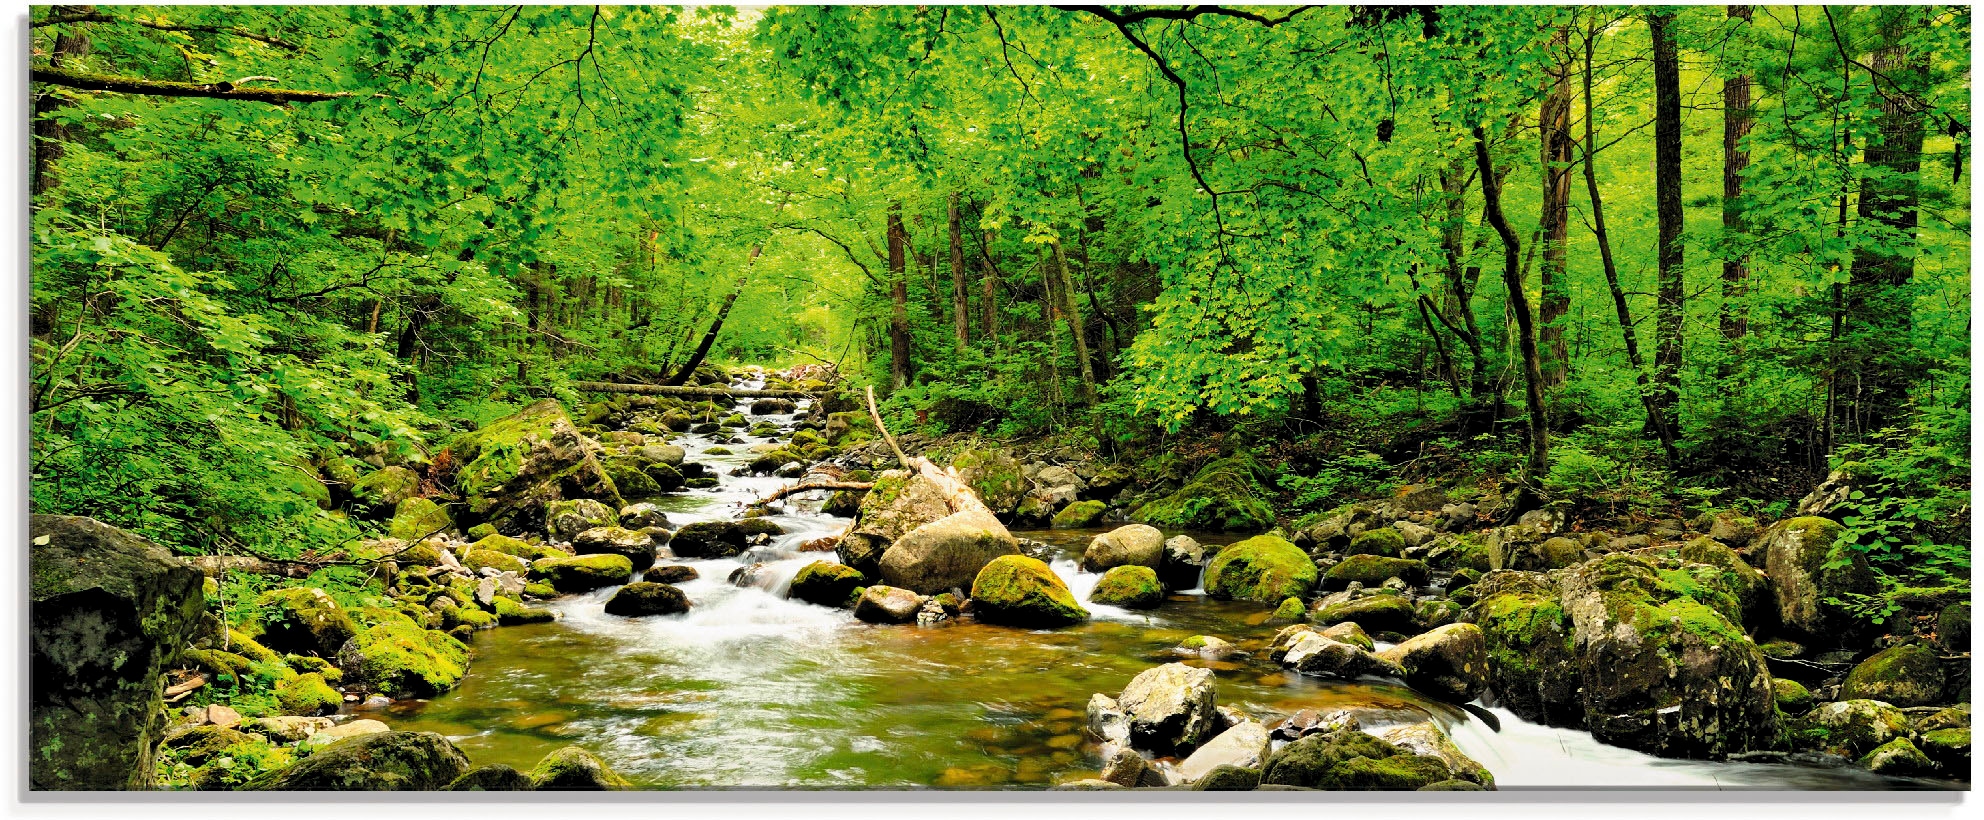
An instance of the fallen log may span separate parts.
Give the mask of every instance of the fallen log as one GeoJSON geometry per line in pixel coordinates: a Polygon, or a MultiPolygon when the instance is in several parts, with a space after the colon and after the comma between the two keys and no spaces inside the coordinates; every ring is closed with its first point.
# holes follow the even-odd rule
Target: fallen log
{"type": "Polygon", "coordinates": [[[842,490],[863,491],[873,489],[873,482],[851,482],[829,481],[804,483],[782,488],[759,500],[752,502],[748,507],[761,507],[791,495],[813,490],[842,490]]]}
{"type": "Polygon", "coordinates": [[[595,382],[573,382],[573,389],[583,392],[636,394],[708,398],[755,399],[767,398],[790,399],[814,399],[815,394],[803,391],[681,386],[595,382]]]}

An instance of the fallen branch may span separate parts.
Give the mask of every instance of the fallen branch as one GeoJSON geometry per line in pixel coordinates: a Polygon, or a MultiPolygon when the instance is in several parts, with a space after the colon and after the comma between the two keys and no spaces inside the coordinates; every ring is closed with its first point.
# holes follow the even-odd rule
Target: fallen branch
{"type": "Polygon", "coordinates": [[[873,482],[856,482],[828,481],[805,483],[782,488],[763,498],[751,503],[748,507],[761,507],[788,496],[814,490],[834,490],[865,491],[873,488],[873,482]]]}
{"type": "Polygon", "coordinates": [[[600,382],[573,382],[573,389],[583,392],[612,393],[738,399],[753,398],[806,399],[813,398],[813,394],[795,390],[737,389],[717,387],[674,386],[664,385],[610,383],[600,382]]]}
{"type": "Polygon", "coordinates": [[[911,458],[905,455],[883,423],[870,386],[865,391],[871,418],[880,434],[896,456],[902,467],[921,476],[939,490],[953,515],[966,514],[981,514],[992,521],[994,526],[999,526],[996,517],[974,490],[958,477],[954,471],[937,465],[922,456],[911,458]]]}
{"type": "Polygon", "coordinates": [[[866,388],[867,406],[872,419],[879,433],[898,459],[898,463],[908,469],[910,462],[884,424],[879,414],[873,393],[872,384],[866,388]]]}
{"type": "Polygon", "coordinates": [[[191,678],[183,682],[166,688],[163,693],[166,703],[172,703],[182,699],[194,691],[208,683],[208,679],[204,673],[195,673],[191,678]]]}

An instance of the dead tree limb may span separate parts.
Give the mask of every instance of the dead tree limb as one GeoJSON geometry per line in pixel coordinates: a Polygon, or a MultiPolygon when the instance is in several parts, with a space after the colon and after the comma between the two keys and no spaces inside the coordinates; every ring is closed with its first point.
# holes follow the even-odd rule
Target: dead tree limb
{"type": "Polygon", "coordinates": [[[803,483],[782,488],[761,499],[751,503],[748,507],[761,507],[789,496],[813,490],[832,490],[865,491],[873,488],[873,482],[856,482],[828,481],[803,483]]]}

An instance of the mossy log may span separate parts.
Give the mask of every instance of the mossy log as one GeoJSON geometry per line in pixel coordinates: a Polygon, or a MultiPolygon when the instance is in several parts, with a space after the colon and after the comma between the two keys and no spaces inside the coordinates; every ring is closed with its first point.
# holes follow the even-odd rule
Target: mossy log
{"type": "Polygon", "coordinates": [[[794,390],[742,389],[738,388],[615,383],[581,381],[573,383],[573,389],[584,392],[677,396],[704,398],[759,399],[763,398],[802,399],[814,398],[816,394],[794,390]]]}

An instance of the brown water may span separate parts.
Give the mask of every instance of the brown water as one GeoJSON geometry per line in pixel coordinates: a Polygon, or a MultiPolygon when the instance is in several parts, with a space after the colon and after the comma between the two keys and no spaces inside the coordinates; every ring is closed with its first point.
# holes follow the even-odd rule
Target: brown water
{"type": "MultiPolygon", "coordinates": [[[[1355,707],[1366,728],[1436,718],[1507,787],[1527,785],[1741,788],[1905,788],[1926,785],[1847,770],[1663,760],[1597,744],[1584,733],[1525,724],[1502,710],[1499,733],[1462,711],[1389,684],[1322,681],[1282,672],[1259,652],[1273,632],[1265,608],[1177,593],[1150,613],[1092,606],[1093,621],[1065,629],[1028,631],[961,621],[933,627],[867,625],[845,612],[784,599],[784,589],[800,566],[833,554],[795,552],[800,543],[839,531],[847,521],[818,515],[816,499],[775,518],[789,533],[734,560],[688,561],[703,577],[683,585],[695,607],[686,615],[632,619],[603,614],[611,589],[555,601],[558,622],[478,632],[473,669],[459,688],[437,699],[396,703],[381,716],[397,729],[439,732],[452,738],[477,764],[503,763],[526,770],[554,748],[580,744],[641,787],[660,788],[1038,788],[1095,774],[1102,762],[1084,732],[1084,707],[1092,692],[1116,695],[1136,674],[1157,664],[1178,660],[1215,671],[1218,702],[1269,720],[1306,708],[1355,707]],[[1239,661],[1212,662],[1174,650],[1179,641],[1196,634],[1217,635],[1255,652],[1239,661]],[[766,562],[761,586],[740,588],[725,582],[732,571],[753,562],[766,562]]],[[[779,479],[723,476],[720,488],[679,495],[665,504],[675,524],[737,516],[743,504],[786,482],[779,479]]],[[[1097,577],[1077,570],[1074,559],[1095,531],[1017,532],[1055,546],[1055,571],[1084,599],[1097,577]]],[[[705,438],[679,438],[694,459],[725,471],[748,460],[749,437],[733,456],[707,456],[705,438]]]]}

